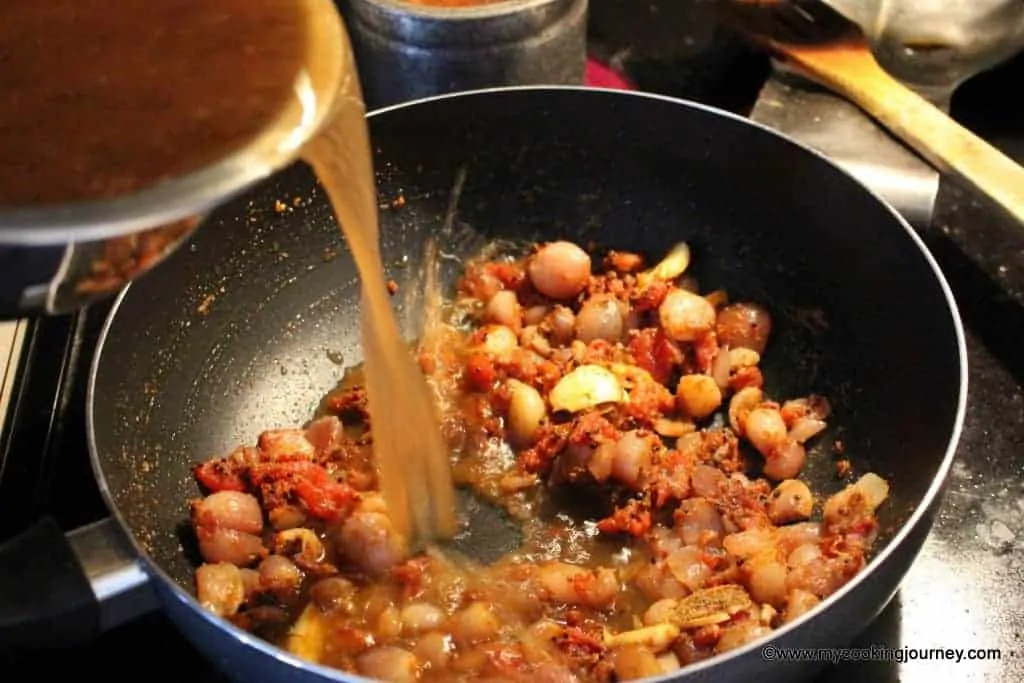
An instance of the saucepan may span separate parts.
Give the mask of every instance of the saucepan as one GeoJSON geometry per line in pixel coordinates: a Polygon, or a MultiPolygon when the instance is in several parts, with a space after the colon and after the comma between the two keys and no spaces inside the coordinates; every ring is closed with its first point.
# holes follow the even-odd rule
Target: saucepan
{"type": "MultiPolygon", "coordinates": [[[[822,156],[746,119],[703,106],[654,95],[575,88],[534,87],[489,90],[436,97],[375,112],[369,118],[376,156],[383,258],[399,289],[414,279],[430,237],[448,257],[468,256],[491,239],[571,240],[661,255],[680,240],[690,244],[699,281],[727,283],[731,296],[764,302],[775,314],[775,342],[764,366],[767,387],[784,395],[823,394],[832,399],[835,416],[825,442],[841,439],[855,470],[876,472],[890,482],[891,496],[880,512],[881,536],[864,571],[810,612],[773,632],[770,641],[754,643],[679,671],[675,677],[697,681],[792,681],[815,673],[818,663],[776,664],[762,657],[762,646],[817,648],[845,645],[888,604],[929,532],[962,426],[967,389],[964,338],[955,302],[939,268],[917,236],[891,208],[822,156]]],[[[194,598],[187,502],[197,496],[192,465],[250,441],[263,429],[304,423],[347,366],[360,362],[359,281],[322,191],[308,167],[298,163],[213,213],[187,246],[125,289],[106,325],[93,367],[88,402],[88,437],[97,479],[109,506],[111,518],[65,535],[45,520],[5,547],[0,562],[1,638],[13,641],[87,638],[146,609],[163,609],[192,643],[229,676],[241,681],[345,681],[354,677],[304,662],[204,610],[194,598]]],[[[834,491],[841,485],[827,456],[806,474],[816,492],[834,491]]],[[[441,271],[448,286],[459,269],[449,260],[441,271]]],[[[412,311],[400,295],[393,300],[402,319],[412,311]]]]}

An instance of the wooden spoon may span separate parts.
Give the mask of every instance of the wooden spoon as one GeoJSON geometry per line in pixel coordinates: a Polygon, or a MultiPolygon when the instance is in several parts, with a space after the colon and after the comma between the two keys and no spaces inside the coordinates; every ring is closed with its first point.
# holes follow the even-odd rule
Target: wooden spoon
{"type": "Polygon", "coordinates": [[[875,59],[859,28],[817,0],[782,0],[753,2],[737,0],[741,10],[755,10],[762,15],[756,24],[746,20],[752,14],[734,13],[757,40],[795,70],[854,103],[938,169],[959,179],[962,183],[993,200],[1019,222],[1024,224],[1024,168],[952,119],[940,109],[887,73],[875,59]],[[774,21],[764,22],[765,12],[772,15],[774,21]]]}

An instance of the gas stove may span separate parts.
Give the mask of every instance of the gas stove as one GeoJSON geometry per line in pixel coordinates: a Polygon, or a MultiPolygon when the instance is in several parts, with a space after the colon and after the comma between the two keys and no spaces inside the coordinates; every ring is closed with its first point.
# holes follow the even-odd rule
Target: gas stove
{"type": "MultiPolygon", "coordinates": [[[[843,663],[827,669],[820,681],[841,682],[1024,681],[1024,605],[1019,596],[1024,580],[1024,365],[1017,340],[1024,338],[1024,231],[952,186],[941,185],[919,230],[943,268],[960,303],[968,332],[970,391],[968,416],[955,465],[934,531],[895,599],[872,626],[855,641],[854,647],[902,649],[909,653],[931,648],[998,649],[998,658],[959,662],[928,661],[843,663]]],[[[0,540],[49,513],[67,530],[107,516],[90,468],[84,428],[85,385],[98,334],[111,304],[105,303],[66,317],[0,324],[0,417],[0,540]]],[[[664,31],[647,40],[641,30],[624,40],[599,23],[615,15],[595,13],[595,53],[625,72],[639,89],[690,98],[749,115],[754,108],[769,70],[767,62],[726,41],[714,55],[689,53],[683,39],[666,48],[664,31]],[[680,74],[699,72],[699,77],[680,81],[680,74]],[[732,89],[721,83],[731,77],[732,89]],[[719,81],[708,75],[717,69],[719,81]]],[[[127,653],[168,677],[181,675],[194,683],[226,681],[180,637],[164,616],[157,612],[107,633],[91,643],[54,654],[0,649],[0,669],[17,681],[16,673],[55,674],[73,660],[79,672],[97,670],[115,678],[139,675],[125,657],[127,653]]],[[[1011,111],[1001,96],[1024,78],[1024,59],[1019,59],[964,86],[954,101],[953,114],[1008,153],[1024,161],[1024,110],[1011,111]]]]}

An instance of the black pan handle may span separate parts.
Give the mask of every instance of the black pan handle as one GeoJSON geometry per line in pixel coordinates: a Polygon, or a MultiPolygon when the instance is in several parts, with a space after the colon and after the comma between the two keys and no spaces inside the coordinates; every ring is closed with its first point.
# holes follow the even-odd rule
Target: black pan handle
{"type": "Polygon", "coordinates": [[[159,603],[146,574],[115,520],[108,518],[65,534],[53,518],[45,517],[28,529],[0,546],[0,643],[12,646],[66,646],[90,640],[106,630],[156,608],[159,603]]]}

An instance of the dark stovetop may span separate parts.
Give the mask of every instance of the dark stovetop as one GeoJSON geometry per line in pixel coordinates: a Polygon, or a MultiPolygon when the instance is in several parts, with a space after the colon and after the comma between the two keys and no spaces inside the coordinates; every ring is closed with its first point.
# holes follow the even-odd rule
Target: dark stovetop
{"type": "MultiPolygon", "coordinates": [[[[999,661],[951,663],[913,662],[902,665],[875,663],[846,664],[826,670],[821,682],[1024,681],[1024,367],[1024,231],[948,183],[941,186],[935,221],[920,233],[940,263],[958,299],[968,333],[970,392],[966,424],[944,504],[930,539],[895,600],[855,644],[918,648],[1001,648],[999,661]]],[[[29,329],[15,401],[0,446],[0,540],[41,514],[52,513],[67,530],[99,518],[106,512],[92,479],[84,438],[84,381],[106,305],[75,316],[37,321],[29,329]]],[[[710,29],[693,14],[702,2],[681,3],[676,0],[593,0],[591,26],[594,50],[622,65],[640,89],[693,99],[746,114],[768,70],[768,62],[725,34],[712,37],[713,49],[700,49],[710,29]]],[[[225,681],[186,644],[161,614],[153,614],[100,637],[96,642],[54,655],[0,650],[0,669],[13,681],[19,672],[54,675],[73,661],[78,672],[100,671],[116,680],[140,675],[125,655],[147,659],[147,674],[157,662],[161,673],[211,683],[225,681]]],[[[962,87],[954,102],[954,116],[1019,160],[1024,161],[1024,108],[1003,96],[1024,79],[1023,57],[962,87]]]]}

